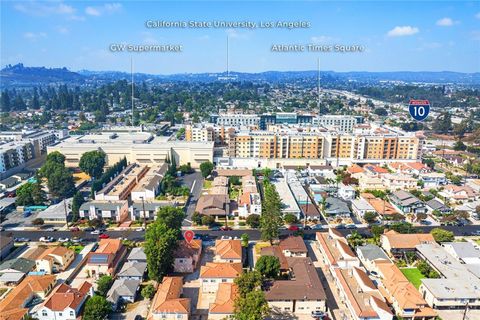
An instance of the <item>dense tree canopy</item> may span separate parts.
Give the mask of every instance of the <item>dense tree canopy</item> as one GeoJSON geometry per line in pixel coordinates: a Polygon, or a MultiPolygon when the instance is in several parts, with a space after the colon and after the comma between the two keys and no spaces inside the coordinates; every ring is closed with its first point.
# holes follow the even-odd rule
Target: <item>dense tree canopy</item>
{"type": "Polygon", "coordinates": [[[96,179],[100,177],[103,173],[103,171],[106,161],[106,155],[103,151],[97,150],[86,152],[81,156],[79,163],[80,169],[85,172],[92,177],[96,179]]]}

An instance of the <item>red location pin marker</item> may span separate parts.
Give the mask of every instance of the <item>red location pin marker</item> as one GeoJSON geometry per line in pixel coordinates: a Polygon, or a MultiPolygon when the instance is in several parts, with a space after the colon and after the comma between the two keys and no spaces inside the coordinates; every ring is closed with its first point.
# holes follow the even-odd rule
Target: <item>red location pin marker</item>
{"type": "Polygon", "coordinates": [[[193,231],[189,230],[188,230],[184,232],[184,237],[187,242],[188,243],[189,243],[193,240],[194,236],[195,235],[193,231]]]}

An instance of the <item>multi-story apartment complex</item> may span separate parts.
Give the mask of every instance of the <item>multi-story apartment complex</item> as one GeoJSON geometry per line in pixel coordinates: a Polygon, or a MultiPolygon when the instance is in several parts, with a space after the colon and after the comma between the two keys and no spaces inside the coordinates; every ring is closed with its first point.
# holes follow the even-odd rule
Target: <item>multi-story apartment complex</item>
{"type": "Polygon", "coordinates": [[[419,156],[419,147],[421,138],[412,134],[392,132],[376,132],[372,130],[367,132],[347,134],[317,131],[302,131],[293,129],[288,131],[246,131],[238,132],[234,137],[230,137],[230,142],[228,146],[229,157],[246,158],[274,158],[297,159],[347,159],[352,161],[365,160],[416,160],[419,156]]]}
{"type": "Polygon", "coordinates": [[[34,147],[31,142],[23,141],[14,141],[10,142],[0,143],[0,174],[14,168],[22,165],[34,158],[34,147]]]}
{"type": "Polygon", "coordinates": [[[47,146],[54,144],[56,140],[63,137],[60,133],[52,130],[48,131],[36,130],[31,130],[29,131],[6,131],[0,132],[0,141],[15,141],[30,142],[34,147],[34,156],[36,157],[46,153],[47,151],[47,146]]]}
{"type": "Polygon", "coordinates": [[[350,116],[346,115],[324,115],[322,116],[312,118],[312,124],[318,126],[322,126],[328,128],[332,128],[332,127],[336,129],[340,132],[353,132],[354,126],[358,124],[363,122],[363,117],[350,116]]]}
{"type": "Polygon", "coordinates": [[[189,142],[213,142],[217,145],[224,145],[228,144],[230,136],[234,135],[236,130],[234,126],[229,126],[209,124],[197,124],[193,125],[185,125],[185,140],[189,142]]]}

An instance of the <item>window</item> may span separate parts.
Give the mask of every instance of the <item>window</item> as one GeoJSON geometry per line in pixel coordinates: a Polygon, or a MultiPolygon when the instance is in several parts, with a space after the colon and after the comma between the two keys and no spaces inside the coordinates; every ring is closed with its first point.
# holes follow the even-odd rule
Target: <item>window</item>
{"type": "Polygon", "coordinates": [[[63,312],[59,312],[59,315],[61,318],[63,314],[61,313],[63,312]]]}
{"type": "Polygon", "coordinates": [[[70,316],[74,317],[72,316],[74,316],[74,311],[70,311],[70,316]]]}
{"type": "Polygon", "coordinates": [[[48,314],[46,310],[43,310],[42,312],[42,316],[46,317],[47,315],[48,317],[48,314]]]}

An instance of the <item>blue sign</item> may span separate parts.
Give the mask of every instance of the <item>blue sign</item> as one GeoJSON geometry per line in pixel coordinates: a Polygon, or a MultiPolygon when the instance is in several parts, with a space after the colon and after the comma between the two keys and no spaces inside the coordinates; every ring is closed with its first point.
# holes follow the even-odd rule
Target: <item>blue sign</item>
{"type": "Polygon", "coordinates": [[[409,112],[412,118],[413,118],[418,121],[422,121],[426,119],[429,113],[430,109],[430,104],[428,100],[410,100],[409,105],[409,112]]]}

